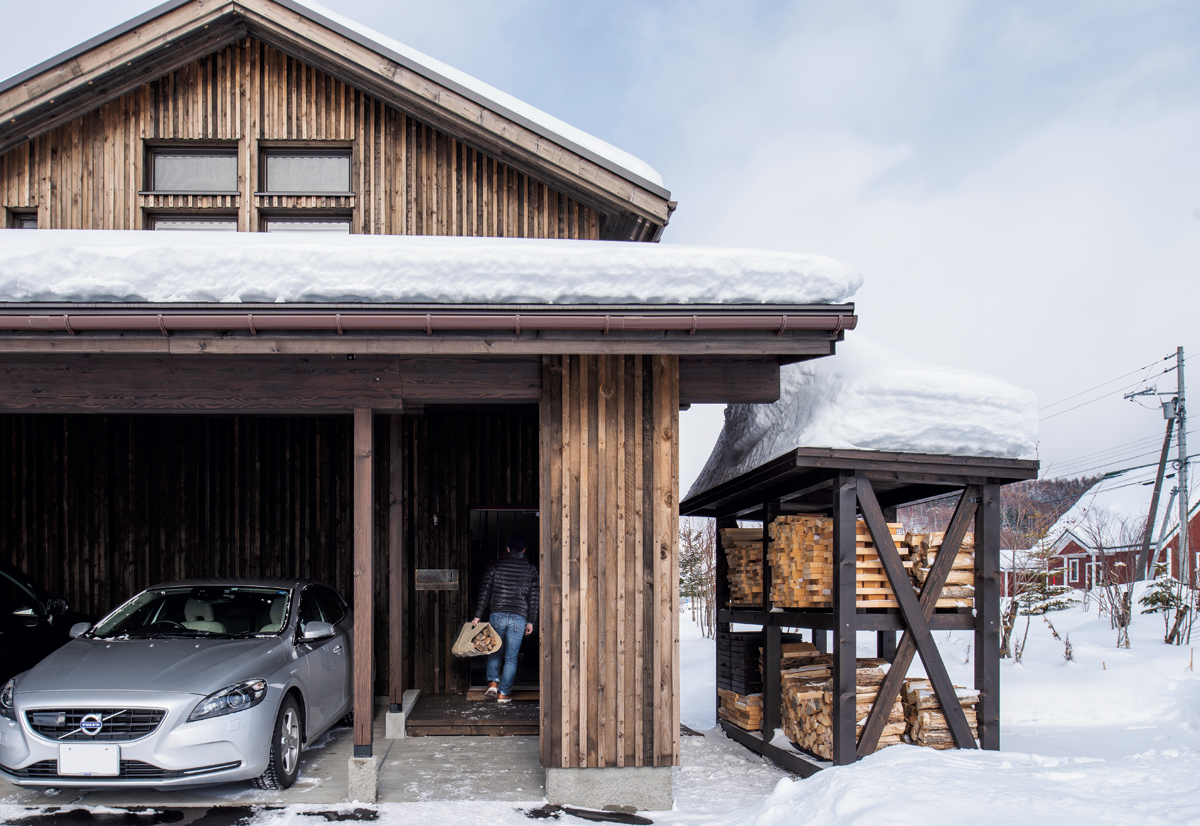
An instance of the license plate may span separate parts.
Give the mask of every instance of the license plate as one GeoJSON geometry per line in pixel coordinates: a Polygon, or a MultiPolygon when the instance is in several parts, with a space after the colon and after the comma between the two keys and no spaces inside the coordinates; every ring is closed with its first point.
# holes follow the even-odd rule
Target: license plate
{"type": "Polygon", "coordinates": [[[58,773],[64,776],[118,776],[120,772],[120,747],[116,745],[100,744],[62,744],[59,748],[58,773]]]}

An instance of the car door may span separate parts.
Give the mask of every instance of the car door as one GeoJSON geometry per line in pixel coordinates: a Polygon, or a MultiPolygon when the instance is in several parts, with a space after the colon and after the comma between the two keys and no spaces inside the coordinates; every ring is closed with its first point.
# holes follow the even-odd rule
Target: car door
{"type": "Polygon", "coordinates": [[[339,659],[339,665],[342,671],[337,709],[348,707],[352,696],[352,651],[351,624],[348,614],[348,606],[334,590],[326,586],[314,586],[327,621],[334,625],[336,638],[339,644],[333,648],[339,659]]]}
{"type": "Polygon", "coordinates": [[[4,573],[0,571],[0,682],[31,667],[57,647],[58,643],[54,639],[54,631],[47,611],[35,594],[4,573]]]}
{"type": "Polygon", "coordinates": [[[300,601],[296,648],[303,661],[304,691],[307,707],[308,731],[319,731],[327,727],[333,716],[341,709],[342,688],[341,684],[344,641],[338,634],[319,640],[305,642],[302,637],[309,622],[327,622],[320,600],[314,587],[310,586],[303,591],[300,601]]]}

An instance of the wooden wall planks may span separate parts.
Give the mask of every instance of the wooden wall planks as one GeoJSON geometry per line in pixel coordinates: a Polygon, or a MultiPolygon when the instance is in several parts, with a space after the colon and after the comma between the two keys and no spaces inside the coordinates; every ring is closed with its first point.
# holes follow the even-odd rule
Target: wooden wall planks
{"type": "Polygon", "coordinates": [[[324,209],[351,215],[355,233],[599,239],[602,230],[599,212],[433,127],[255,39],[245,38],[0,155],[0,206],[18,210],[37,208],[41,228],[143,229],[147,210],[238,212],[240,230],[257,230],[262,212],[280,213],[298,209],[324,209]],[[139,196],[145,188],[145,143],[200,140],[239,146],[239,197],[139,196]],[[259,197],[259,148],[277,142],[331,142],[352,148],[352,184],[355,197],[259,197]]]}
{"type": "Polygon", "coordinates": [[[672,766],[679,762],[677,540],[678,435],[678,356],[544,356],[541,415],[543,615],[541,761],[546,767],[672,766]]]}

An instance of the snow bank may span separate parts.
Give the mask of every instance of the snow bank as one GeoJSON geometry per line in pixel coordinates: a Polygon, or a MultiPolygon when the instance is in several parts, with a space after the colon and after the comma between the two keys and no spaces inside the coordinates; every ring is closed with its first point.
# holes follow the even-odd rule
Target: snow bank
{"type": "Polygon", "coordinates": [[[647,163],[620,149],[479,80],[415,49],[343,16],[312,0],[296,0],[297,3],[382,47],[427,70],[433,81],[445,79],[494,104],[502,113],[505,109],[613,164],[659,187],[663,186],[662,176],[647,163]]]}
{"type": "Polygon", "coordinates": [[[603,241],[364,235],[49,230],[0,230],[0,301],[321,302],[600,304],[787,304],[839,303],[848,300],[863,282],[852,268],[826,257],[794,253],[603,241]]]}
{"type": "Polygon", "coordinates": [[[694,495],[729,480],[797,447],[855,448],[907,452],[1016,458],[1034,452],[1037,435],[1037,402],[1034,393],[996,378],[965,370],[932,364],[873,341],[856,331],[838,346],[837,355],[781,368],[781,400],[769,405],[731,405],[726,408],[726,423],[714,449],[688,495],[694,495]]]}

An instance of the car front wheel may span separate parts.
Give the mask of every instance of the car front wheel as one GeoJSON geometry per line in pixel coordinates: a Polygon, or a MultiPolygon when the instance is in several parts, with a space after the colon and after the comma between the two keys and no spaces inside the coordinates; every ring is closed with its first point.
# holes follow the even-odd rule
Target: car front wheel
{"type": "Polygon", "coordinates": [[[290,787],[297,779],[301,744],[301,728],[299,708],[293,696],[287,695],[281,704],[273,729],[268,766],[262,775],[253,781],[256,787],[266,790],[281,790],[290,787]]]}

